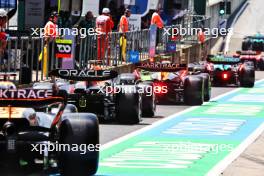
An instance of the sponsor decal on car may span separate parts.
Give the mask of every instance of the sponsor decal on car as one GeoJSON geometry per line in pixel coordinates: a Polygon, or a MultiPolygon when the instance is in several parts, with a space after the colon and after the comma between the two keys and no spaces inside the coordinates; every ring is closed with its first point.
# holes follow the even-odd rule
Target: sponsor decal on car
{"type": "Polygon", "coordinates": [[[222,63],[222,62],[227,63],[236,63],[240,62],[240,58],[232,57],[218,56],[213,56],[215,57],[208,58],[208,60],[209,62],[222,63]]]}
{"type": "Polygon", "coordinates": [[[0,99],[40,99],[52,97],[53,93],[53,91],[51,90],[42,90],[24,89],[13,90],[5,89],[0,89],[0,99]]]}
{"type": "Polygon", "coordinates": [[[62,76],[69,77],[92,77],[105,76],[109,76],[111,75],[111,71],[107,70],[79,70],[58,70],[58,74],[62,76]]]}

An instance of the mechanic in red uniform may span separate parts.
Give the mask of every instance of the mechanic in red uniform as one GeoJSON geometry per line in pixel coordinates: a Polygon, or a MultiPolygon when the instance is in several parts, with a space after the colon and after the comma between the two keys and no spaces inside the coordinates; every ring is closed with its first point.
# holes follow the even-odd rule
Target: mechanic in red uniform
{"type": "Polygon", "coordinates": [[[109,37],[108,35],[112,30],[114,26],[114,23],[110,15],[110,11],[108,8],[104,8],[102,11],[102,15],[98,16],[96,20],[96,30],[99,34],[97,40],[97,56],[98,60],[100,60],[104,59],[105,53],[107,50],[108,56],[107,61],[109,65],[109,62],[110,50],[108,42],[109,42],[109,37]]]}

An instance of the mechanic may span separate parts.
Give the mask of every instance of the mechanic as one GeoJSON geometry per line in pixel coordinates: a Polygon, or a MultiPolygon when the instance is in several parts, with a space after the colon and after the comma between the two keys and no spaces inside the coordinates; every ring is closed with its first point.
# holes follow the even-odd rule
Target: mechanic
{"type": "MultiPolygon", "coordinates": [[[[108,57],[110,56],[110,47],[108,43],[109,43],[109,37],[108,35],[112,30],[114,26],[114,23],[110,15],[110,11],[109,8],[103,8],[102,13],[102,15],[98,16],[96,20],[96,31],[100,33],[99,34],[97,38],[97,56],[98,60],[103,60],[105,55],[105,52],[107,49],[108,57]]],[[[109,57],[108,59],[107,57],[107,62],[109,62],[109,57]]]]}
{"type": "Polygon", "coordinates": [[[58,34],[58,25],[57,27],[58,19],[58,13],[55,11],[51,13],[49,20],[46,24],[44,28],[44,35],[46,40],[48,41],[52,40],[56,38],[58,34]]]}
{"type": "MultiPolygon", "coordinates": [[[[46,49],[46,53],[47,51],[49,55],[48,56],[44,56],[43,65],[43,71],[46,76],[48,73],[48,67],[50,68],[53,63],[52,62],[52,58],[55,58],[55,54],[53,57],[52,53],[56,54],[54,53],[56,52],[52,52],[52,44],[54,41],[58,36],[58,24],[57,26],[58,20],[58,13],[55,11],[53,11],[50,16],[49,19],[49,20],[46,24],[44,28],[44,35],[45,39],[44,52],[44,54],[46,49]],[[49,64],[49,65],[47,64],[48,62],[49,64]]],[[[44,55],[46,55],[45,53],[44,55]]]]}
{"type": "Polygon", "coordinates": [[[122,34],[122,35],[120,39],[121,52],[122,60],[125,61],[126,61],[126,49],[127,43],[126,32],[130,31],[129,30],[129,19],[128,19],[131,15],[131,11],[128,9],[126,9],[125,12],[125,14],[121,17],[119,25],[119,32],[123,33],[122,34]]]}

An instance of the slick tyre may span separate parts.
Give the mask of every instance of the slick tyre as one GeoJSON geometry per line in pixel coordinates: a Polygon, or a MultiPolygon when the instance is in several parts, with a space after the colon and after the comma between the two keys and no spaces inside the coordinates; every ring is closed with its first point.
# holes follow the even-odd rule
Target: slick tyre
{"type": "Polygon", "coordinates": [[[142,95],[142,106],[141,112],[142,110],[142,116],[145,117],[151,117],[155,116],[156,108],[156,100],[155,95],[153,89],[153,83],[151,82],[143,82],[138,84],[138,87],[143,88],[145,90],[143,94],[142,95]]]}
{"type": "Polygon", "coordinates": [[[242,44],[242,50],[245,51],[249,50],[250,46],[250,42],[246,40],[247,41],[243,41],[242,44]]]}
{"type": "MultiPolygon", "coordinates": [[[[116,118],[119,124],[138,124],[141,120],[142,112],[141,114],[142,102],[142,97],[140,94],[136,93],[123,93],[123,92],[116,95],[116,118]]],[[[125,86],[121,88],[124,89],[128,88],[128,86],[125,86]]]]}
{"type": "Polygon", "coordinates": [[[203,73],[198,75],[201,76],[203,78],[204,82],[204,101],[206,102],[210,101],[211,97],[211,82],[210,75],[206,73],[203,73]]]}
{"type": "Polygon", "coordinates": [[[240,69],[239,76],[240,86],[243,87],[250,88],[254,87],[255,81],[255,70],[253,68],[249,67],[244,67],[241,71],[240,69]]]}
{"type": "Polygon", "coordinates": [[[186,77],[184,83],[184,103],[187,105],[195,106],[198,105],[202,105],[204,101],[204,81],[202,77],[196,75],[193,75],[186,77]]]}
{"type": "Polygon", "coordinates": [[[69,176],[76,175],[80,176],[87,175],[94,175],[97,171],[99,159],[99,128],[98,121],[96,115],[92,114],[84,113],[77,114],[73,113],[68,115],[64,116],[60,126],[58,136],[59,140],[59,144],[70,144],[70,146],[75,145],[79,147],[82,145],[86,145],[86,151],[80,149],[80,147],[78,151],[70,151],[66,150],[64,151],[60,151],[58,155],[58,164],[61,174],[65,176],[69,176]]]}

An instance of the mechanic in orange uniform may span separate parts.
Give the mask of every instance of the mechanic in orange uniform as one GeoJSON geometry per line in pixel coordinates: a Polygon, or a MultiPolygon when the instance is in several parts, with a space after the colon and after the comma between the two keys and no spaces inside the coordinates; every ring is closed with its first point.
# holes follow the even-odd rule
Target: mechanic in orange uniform
{"type": "Polygon", "coordinates": [[[127,43],[126,32],[130,31],[129,30],[129,19],[128,19],[131,15],[131,11],[128,9],[126,9],[124,15],[121,17],[119,25],[119,32],[123,34],[122,35],[120,39],[121,52],[121,56],[123,61],[126,61],[126,53],[127,43]]]}

